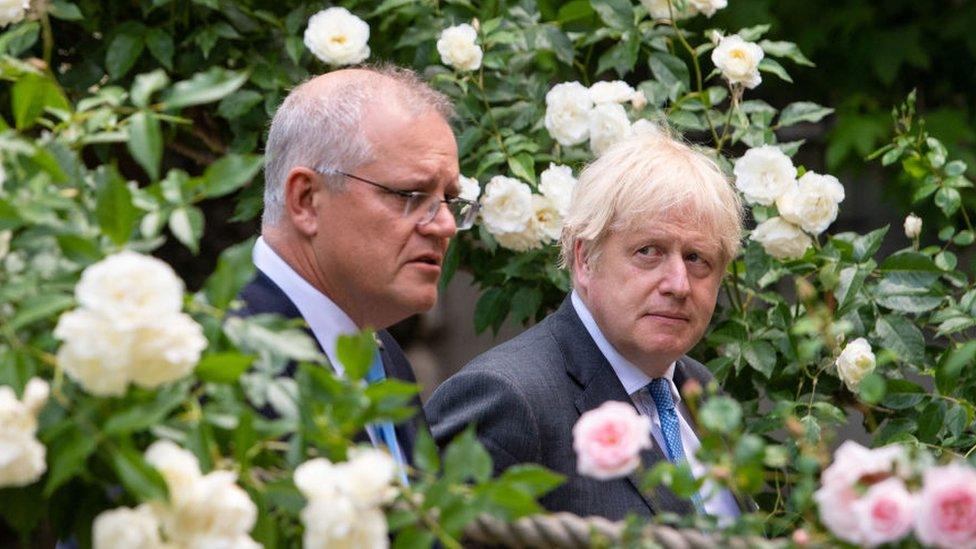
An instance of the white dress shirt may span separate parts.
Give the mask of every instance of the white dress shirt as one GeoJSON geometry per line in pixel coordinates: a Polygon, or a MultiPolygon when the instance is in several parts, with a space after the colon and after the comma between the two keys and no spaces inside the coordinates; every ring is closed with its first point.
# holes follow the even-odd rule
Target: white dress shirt
{"type": "MultiPolygon", "coordinates": [[[[647,416],[652,423],[651,432],[655,441],[662,450],[666,447],[656,406],[646,386],[653,380],[621,355],[605,337],[588,309],[574,289],[571,295],[571,302],[582,323],[604,356],[610,364],[621,383],[640,413],[647,416]]],[[[696,459],[695,454],[700,447],[700,443],[694,431],[685,418],[686,409],[681,402],[680,394],[673,380],[675,365],[673,362],[663,376],[668,380],[678,413],[678,418],[683,449],[693,474],[698,478],[705,474],[706,468],[696,459]]],[[[708,514],[719,517],[737,517],[740,513],[737,503],[729,491],[724,489],[716,491],[713,483],[706,481],[702,488],[703,506],[708,514]]]]}

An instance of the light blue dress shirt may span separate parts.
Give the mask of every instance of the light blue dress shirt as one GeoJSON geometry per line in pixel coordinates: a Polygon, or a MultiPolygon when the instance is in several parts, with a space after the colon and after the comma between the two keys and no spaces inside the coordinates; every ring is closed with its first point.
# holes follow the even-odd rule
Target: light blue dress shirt
{"type": "MultiPolygon", "coordinates": [[[[640,413],[648,417],[652,423],[651,432],[656,444],[662,449],[666,448],[656,407],[646,387],[652,379],[620,354],[605,337],[588,309],[574,289],[571,295],[572,305],[587,331],[611,366],[629,396],[640,413]]],[[[700,447],[700,443],[694,431],[686,419],[687,409],[681,404],[681,396],[673,380],[675,365],[673,362],[663,376],[668,380],[675,404],[679,412],[678,416],[682,444],[691,469],[696,478],[705,474],[706,470],[694,455],[700,447]]],[[[724,489],[717,491],[713,483],[706,481],[701,491],[705,511],[711,515],[719,517],[737,517],[740,513],[738,505],[730,492],[724,489]]]]}

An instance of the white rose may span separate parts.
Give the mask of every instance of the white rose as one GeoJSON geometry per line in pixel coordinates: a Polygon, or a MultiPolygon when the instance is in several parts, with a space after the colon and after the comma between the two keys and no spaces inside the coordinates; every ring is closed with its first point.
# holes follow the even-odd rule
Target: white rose
{"type": "Polygon", "coordinates": [[[633,108],[637,110],[643,109],[643,107],[647,105],[648,100],[645,94],[642,90],[636,90],[632,95],[629,100],[633,108]]]}
{"type": "Polygon", "coordinates": [[[144,323],[153,323],[161,316],[181,310],[184,286],[182,281],[168,264],[156,258],[130,251],[123,251],[90,266],[85,269],[75,289],[76,298],[81,305],[102,314],[110,321],[124,327],[138,326],[144,323]]]}
{"type": "Polygon", "coordinates": [[[118,396],[124,394],[130,380],[129,375],[132,343],[136,331],[128,329],[120,329],[104,316],[87,309],[77,309],[62,314],[52,335],[64,341],[57,353],[58,363],[70,378],[81,385],[87,392],[100,396],[118,396]]]}
{"type": "Polygon", "coordinates": [[[132,382],[149,389],[184,377],[192,372],[199,360],[202,352],[207,347],[207,341],[203,334],[202,327],[189,316],[183,313],[176,313],[160,319],[155,325],[140,328],[133,342],[132,361],[128,370],[132,382]]]}
{"type": "Polygon", "coordinates": [[[485,227],[493,234],[512,232],[519,232],[525,229],[532,215],[532,193],[528,185],[516,179],[503,176],[495,176],[486,185],[481,199],[482,211],[482,217],[485,227]]]}
{"type": "Polygon", "coordinates": [[[598,105],[589,113],[589,129],[591,150],[597,155],[601,154],[611,146],[632,134],[631,124],[622,105],[609,103],[598,105]]]}
{"type": "Polygon", "coordinates": [[[673,12],[675,21],[691,17],[696,14],[693,5],[689,3],[679,7],[677,0],[670,0],[670,7],[669,0],[640,0],[653,19],[670,19],[673,12]]]}
{"type": "MultiPolygon", "coordinates": [[[[225,545],[239,545],[240,538],[247,538],[246,534],[253,528],[257,517],[257,508],[244,490],[235,484],[236,474],[229,471],[213,471],[198,479],[195,483],[180,489],[184,491],[177,496],[162,515],[163,530],[171,540],[187,544],[200,540],[225,540],[225,545]]],[[[172,493],[175,487],[170,487],[172,493]]]]}
{"type": "Polygon", "coordinates": [[[354,504],[362,508],[379,506],[392,500],[396,493],[395,489],[391,486],[397,469],[397,465],[387,452],[373,448],[364,447],[351,450],[349,454],[349,461],[337,465],[340,470],[340,488],[345,495],[349,497],[354,504]]]}
{"type": "Polygon", "coordinates": [[[797,172],[790,158],[777,147],[766,145],[749,149],[743,156],[736,161],[734,166],[735,184],[749,202],[765,205],[771,205],[781,196],[794,186],[797,172]]]}
{"type": "Polygon", "coordinates": [[[797,185],[793,186],[776,200],[776,204],[780,214],[784,219],[800,226],[806,231],[812,234],[821,234],[836,219],[839,209],[837,205],[845,199],[844,187],[839,182],[836,177],[807,172],[798,180],[797,185]]]}
{"type": "Polygon", "coordinates": [[[635,90],[624,81],[618,80],[616,81],[599,81],[591,85],[589,89],[590,95],[594,104],[611,103],[623,103],[629,101],[634,97],[635,90]]]}
{"type": "Polygon", "coordinates": [[[0,27],[21,21],[25,16],[30,7],[30,0],[0,0],[0,27]]]}
{"type": "Polygon", "coordinates": [[[463,71],[470,71],[477,70],[481,65],[483,54],[482,49],[476,44],[477,32],[471,25],[465,23],[444,29],[441,33],[436,45],[442,60],[445,64],[463,71]]]}
{"type": "Polygon", "coordinates": [[[36,417],[48,398],[49,390],[47,383],[38,378],[32,378],[25,387],[22,399],[18,399],[10,386],[0,386],[0,488],[25,486],[36,482],[46,470],[45,447],[36,439],[37,421],[36,417]]]}
{"type": "Polygon", "coordinates": [[[247,535],[240,535],[233,537],[197,536],[186,542],[178,549],[263,549],[264,546],[256,542],[247,535]]]}
{"type": "Polygon", "coordinates": [[[847,344],[835,362],[839,377],[852,392],[856,392],[861,381],[864,377],[875,369],[876,361],[870,345],[865,338],[857,338],[847,344]]]}
{"type": "Polygon", "coordinates": [[[533,216],[530,222],[530,227],[535,233],[537,239],[543,242],[558,240],[560,236],[563,224],[563,218],[553,200],[548,197],[539,195],[533,195],[533,216]]]}
{"type": "Polygon", "coordinates": [[[466,200],[477,201],[481,193],[481,188],[479,182],[474,178],[472,178],[461,175],[459,178],[460,192],[459,197],[466,200]]]}
{"type": "Polygon", "coordinates": [[[811,238],[798,227],[786,221],[780,217],[772,217],[759,225],[751,232],[751,239],[760,243],[768,254],[779,259],[794,259],[802,257],[812,244],[811,238]]]}
{"type": "Polygon", "coordinates": [[[568,166],[550,163],[549,168],[545,170],[540,174],[539,181],[539,190],[543,195],[551,200],[561,216],[566,216],[568,213],[573,191],[578,180],[573,176],[571,168],[568,166]]]}
{"type": "Polygon", "coordinates": [[[756,44],[745,41],[737,35],[731,35],[722,38],[719,44],[713,51],[711,57],[712,61],[726,79],[732,84],[740,84],[748,88],[754,88],[761,83],[761,77],[759,73],[759,64],[765,55],[762,48],[756,44]]]}
{"type": "Polygon", "coordinates": [[[904,229],[906,237],[913,240],[919,237],[922,227],[922,219],[913,213],[907,216],[904,221],[904,229]]]}
{"type": "Polygon", "coordinates": [[[543,247],[542,243],[534,227],[527,227],[522,231],[494,234],[492,235],[501,247],[514,251],[522,252],[543,247]]]}
{"type": "Polygon", "coordinates": [[[309,20],[304,36],[304,42],[307,48],[324,63],[337,66],[360,63],[369,57],[370,51],[368,44],[370,29],[368,24],[342,7],[333,7],[314,14],[309,20]]]}
{"type": "Polygon", "coordinates": [[[546,103],[545,126],[552,137],[562,145],[568,146],[580,143],[586,140],[589,135],[589,113],[593,107],[590,91],[578,82],[567,82],[553,86],[546,95],[546,103]]]}
{"type": "Polygon", "coordinates": [[[711,17],[718,10],[727,7],[727,0],[688,0],[690,6],[694,8],[697,11],[709,17],[711,17]]]}
{"type": "Polygon", "coordinates": [[[176,504],[181,502],[181,498],[189,494],[193,486],[198,482],[202,476],[197,458],[191,453],[169,440],[157,440],[145,451],[145,459],[147,463],[159,471],[169,488],[171,503],[176,504]]]}
{"type": "Polygon", "coordinates": [[[134,509],[126,507],[122,507],[102,512],[95,519],[92,526],[92,544],[94,549],[125,549],[136,548],[155,549],[166,547],[160,536],[158,520],[149,504],[143,504],[134,509]]]}
{"type": "Polygon", "coordinates": [[[386,519],[382,511],[375,509],[360,510],[346,497],[339,496],[332,499],[312,499],[300,514],[305,530],[303,537],[303,549],[330,549],[387,548],[389,544],[386,519]]]}
{"type": "Polygon", "coordinates": [[[324,458],[315,458],[300,464],[293,473],[293,481],[300,492],[308,499],[327,499],[339,493],[340,471],[331,462],[324,458]]]}

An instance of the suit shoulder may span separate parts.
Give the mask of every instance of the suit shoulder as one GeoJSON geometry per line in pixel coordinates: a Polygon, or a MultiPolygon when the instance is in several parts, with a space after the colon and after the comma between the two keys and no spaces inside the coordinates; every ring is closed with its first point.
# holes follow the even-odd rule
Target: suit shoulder
{"type": "Polygon", "coordinates": [[[704,365],[698,361],[687,356],[683,356],[680,360],[680,364],[684,370],[685,374],[688,378],[693,378],[703,385],[707,384],[714,380],[714,377],[710,370],[704,365]]]}

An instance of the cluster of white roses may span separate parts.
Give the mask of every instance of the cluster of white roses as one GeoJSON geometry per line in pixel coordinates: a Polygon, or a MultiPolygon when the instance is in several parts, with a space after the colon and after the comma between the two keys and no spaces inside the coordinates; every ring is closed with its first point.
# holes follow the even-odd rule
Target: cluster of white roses
{"type": "Polygon", "coordinates": [[[230,549],[253,549],[261,546],[247,535],[256,522],[257,509],[244,490],[235,484],[237,475],[230,471],[216,471],[203,475],[195,456],[167,439],[153,443],[145,453],[146,461],[158,470],[165,479],[169,493],[169,503],[153,501],[133,509],[124,507],[102,512],[93,523],[93,546],[97,549],[108,549],[138,547],[150,549],[219,547],[230,549]]]}
{"type": "Polygon", "coordinates": [[[312,459],[299,466],[294,473],[294,483],[309,502],[300,514],[305,527],[303,546],[307,549],[334,547],[367,547],[376,548],[388,546],[387,522],[382,507],[396,496],[396,490],[392,485],[397,465],[388,454],[380,450],[365,447],[351,450],[348,462],[333,463],[323,458],[312,459]]]}
{"type": "Polygon", "coordinates": [[[721,72],[723,77],[733,86],[743,86],[750,89],[754,88],[760,84],[762,80],[759,71],[759,65],[765,55],[762,48],[754,43],[743,40],[739,35],[734,34],[727,36],[721,37],[712,53],[711,58],[717,69],[721,72]]]}
{"type": "Polygon", "coordinates": [[[21,21],[27,13],[30,7],[30,0],[0,0],[0,27],[15,23],[21,21]]]}
{"type": "Polygon", "coordinates": [[[868,449],[848,440],[836,450],[834,461],[821,475],[822,485],[814,495],[822,522],[837,538],[862,547],[871,547],[899,541],[913,531],[918,541],[928,546],[949,549],[976,547],[976,471],[961,462],[935,467],[923,461],[912,463],[900,446],[868,449]],[[907,480],[917,484],[918,469],[921,469],[921,489],[915,493],[909,492],[907,480]]]}
{"type": "Polygon", "coordinates": [[[315,56],[325,63],[335,66],[341,66],[359,63],[370,57],[370,50],[368,43],[371,29],[367,23],[344,8],[340,7],[333,7],[318,12],[310,18],[303,38],[304,44],[315,56]]]}
{"type": "Polygon", "coordinates": [[[472,71],[480,68],[483,56],[483,51],[476,43],[477,31],[472,25],[464,23],[459,25],[450,27],[443,30],[436,44],[439,55],[445,64],[461,71],[472,71]]]}
{"type": "Polygon", "coordinates": [[[36,439],[37,423],[37,415],[47,401],[49,394],[49,385],[39,378],[32,378],[25,387],[22,398],[18,399],[12,388],[8,386],[0,386],[0,488],[22,486],[36,482],[46,470],[45,455],[45,447],[36,439]]]}
{"type": "Polygon", "coordinates": [[[559,239],[576,180],[570,167],[551,163],[549,168],[540,174],[538,188],[541,194],[534,194],[528,184],[512,177],[496,176],[489,181],[481,198],[481,213],[483,224],[501,246],[516,251],[535,249],[559,239]]]}
{"type": "Polygon", "coordinates": [[[699,14],[699,13],[710,17],[718,10],[727,7],[727,0],[640,0],[653,19],[672,19],[679,20],[689,18],[699,14]]]}
{"type": "Polygon", "coordinates": [[[844,188],[834,176],[807,172],[797,180],[797,171],[790,158],[775,146],[766,145],[749,150],[734,163],[735,184],[749,203],[764,205],[776,205],[779,215],[763,221],[753,230],[751,238],[763,245],[767,253],[779,259],[792,259],[801,257],[812,244],[809,234],[817,235],[824,231],[837,217],[840,202],[845,198],[844,188]]]}
{"type": "Polygon", "coordinates": [[[123,395],[130,382],[146,388],[152,388],[183,377],[192,371],[207,343],[199,324],[182,312],[183,283],[168,264],[158,259],[130,251],[123,251],[86,268],[75,290],[76,298],[81,307],[62,315],[54,332],[55,337],[64,341],[57,354],[59,366],[88,392],[100,396],[123,395]]]}
{"type": "Polygon", "coordinates": [[[576,145],[589,139],[590,149],[596,154],[600,154],[615,143],[637,132],[656,131],[656,125],[646,120],[639,120],[632,125],[623,104],[629,102],[636,111],[646,106],[647,100],[642,91],[636,90],[624,81],[598,82],[587,88],[576,81],[557,84],[550,89],[546,96],[545,126],[552,137],[563,146],[576,145]]]}

